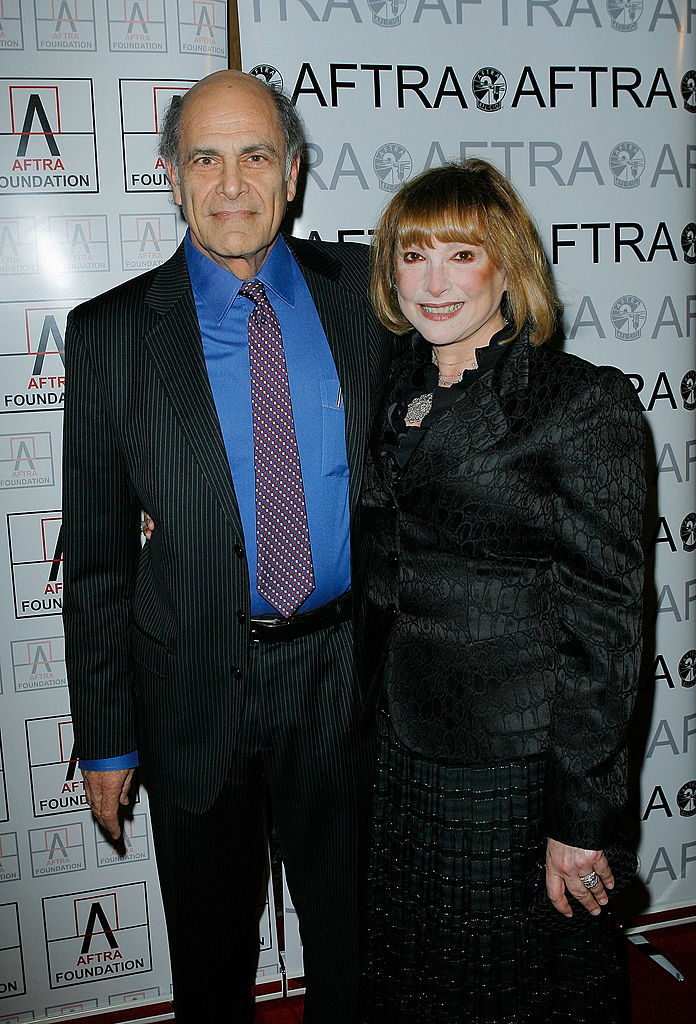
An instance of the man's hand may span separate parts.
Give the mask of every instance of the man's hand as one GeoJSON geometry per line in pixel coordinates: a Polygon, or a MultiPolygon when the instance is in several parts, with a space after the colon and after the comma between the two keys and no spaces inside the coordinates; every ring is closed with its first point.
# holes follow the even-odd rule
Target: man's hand
{"type": "Polygon", "coordinates": [[[146,540],[150,541],[155,528],[154,520],[150,517],[148,513],[144,512],[143,515],[141,525],[141,530],[146,540]]]}
{"type": "Polygon", "coordinates": [[[121,835],[121,825],[119,819],[119,805],[127,805],[129,801],[129,790],[134,772],[134,768],[103,771],[87,771],[82,772],[86,796],[94,816],[115,842],[121,835]]]}
{"type": "Polygon", "coordinates": [[[605,886],[611,889],[614,885],[614,879],[606,857],[602,851],[586,850],[566,845],[552,839],[548,839],[546,857],[546,881],[549,898],[559,912],[568,917],[572,917],[572,910],[566,895],[566,888],[582,905],[591,914],[595,916],[601,912],[601,907],[608,902],[605,886]],[[597,883],[591,888],[587,888],[580,879],[594,874],[597,876],[597,883]]]}

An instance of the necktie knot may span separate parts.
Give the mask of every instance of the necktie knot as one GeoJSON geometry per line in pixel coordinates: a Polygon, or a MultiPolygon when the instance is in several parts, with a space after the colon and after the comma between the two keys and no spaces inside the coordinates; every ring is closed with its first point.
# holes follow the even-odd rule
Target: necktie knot
{"type": "Polygon", "coordinates": [[[239,290],[239,294],[249,298],[256,304],[257,304],[267,299],[264,285],[256,279],[252,279],[243,283],[239,290]]]}

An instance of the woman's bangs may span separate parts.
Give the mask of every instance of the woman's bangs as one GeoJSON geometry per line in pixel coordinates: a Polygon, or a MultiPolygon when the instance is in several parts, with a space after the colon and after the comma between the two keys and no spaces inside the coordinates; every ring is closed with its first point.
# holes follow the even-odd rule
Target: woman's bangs
{"type": "Polygon", "coordinates": [[[460,242],[485,247],[486,233],[482,228],[477,209],[457,202],[443,204],[440,197],[432,197],[434,201],[411,204],[405,209],[397,230],[396,239],[396,246],[402,249],[410,247],[425,248],[431,247],[434,240],[444,243],[460,242]]]}

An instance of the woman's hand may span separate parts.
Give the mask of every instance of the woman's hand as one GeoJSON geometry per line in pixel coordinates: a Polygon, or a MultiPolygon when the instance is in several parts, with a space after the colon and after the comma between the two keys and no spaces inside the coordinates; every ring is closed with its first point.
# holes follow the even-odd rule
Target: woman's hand
{"type": "Polygon", "coordinates": [[[146,540],[150,541],[155,528],[155,524],[152,518],[144,511],[141,526],[142,532],[146,540]]]}
{"type": "Polygon", "coordinates": [[[569,846],[550,838],[547,840],[546,863],[546,882],[549,898],[558,911],[568,918],[574,913],[567,897],[566,888],[591,915],[598,915],[608,899],[605,887],[611,889],[614,885],[614,879],[606,857],[602,851],[583,849],[569,846]],[[585,878],[588,883],[594,883],[589,888],[580,878],[585,878]]]}

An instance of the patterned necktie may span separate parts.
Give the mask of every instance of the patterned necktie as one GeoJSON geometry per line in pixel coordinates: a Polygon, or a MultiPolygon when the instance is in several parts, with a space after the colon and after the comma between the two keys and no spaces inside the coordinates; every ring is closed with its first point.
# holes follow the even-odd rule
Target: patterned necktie
{"type": "Polygon", "coordinates": [[[243,284],[239,293],[254,301],[254,308],[249,318],[248,327],[254,455],[257,541],[257,592],[285,617],[291,616],[315,588],[315,584],[303,485],[280,325],[261,282],[253,280],[243,284]]]}

